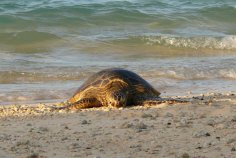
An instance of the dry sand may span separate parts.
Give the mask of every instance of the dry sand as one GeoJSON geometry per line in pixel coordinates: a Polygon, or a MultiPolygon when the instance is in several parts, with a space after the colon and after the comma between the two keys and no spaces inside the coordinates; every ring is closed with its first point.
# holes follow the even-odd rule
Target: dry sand
{"type": "Polygon", "coordinates": [[[208,94],[207,97],[191,97],[191,103],[171,104],[173,105],[162,104],[155,106],[140,106],[117,109],[113,108],[98,108],[67,112],[65,111],[51,111],[43,105],[36,105],[0,106],[0,157],[3,158],[50,158],[54,157],[59,158],[81,157],[102,158],[109,158],[117,157],[121,158],[146,157],[178,157],[185,158],[192,157],[201,158],[205,157],[214,158],[223,157],[232,158],[236,157],[236,93],[230,93],[228,94],[208,94]]]}

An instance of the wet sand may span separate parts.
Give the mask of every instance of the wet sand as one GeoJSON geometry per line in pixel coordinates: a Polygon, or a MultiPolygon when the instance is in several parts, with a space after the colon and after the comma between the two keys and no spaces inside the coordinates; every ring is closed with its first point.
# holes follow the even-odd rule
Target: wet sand
{"type": "Polygon", "coordinates": [[[86,109],[75,111],[52,111],[43,104],[31,105],[18,105],[0,106],[0,158],[49,158],[54,157],[58,158],[71,157],[79,157],[104,158],[117,157],[121,158],[144,157],[177,157],[186,158],[190,157],[201,158],[205,157],[209,158],[222,157],[232,158],[236,156],[236,93],[229,93],[227,94],[206,94],[203,96],[190,96],[184,97],[192,101],[188,103],[168,104],[163,103],[155,106],[140,106],[116,109],[117,108],[98,108],[86,109]]]}

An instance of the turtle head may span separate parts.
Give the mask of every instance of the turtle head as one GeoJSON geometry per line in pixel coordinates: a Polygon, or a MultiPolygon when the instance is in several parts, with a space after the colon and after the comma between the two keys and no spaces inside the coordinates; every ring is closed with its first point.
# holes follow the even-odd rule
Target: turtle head
{"type": "Polygon", "coordinates": [[[114,107],[125,107],[127,104],[127,95],[126,93],[122,91],[120,91],[116,92],[118,91],[110,93],[108,97],[108,101],[109,105],[113,106],[114,107]]]}

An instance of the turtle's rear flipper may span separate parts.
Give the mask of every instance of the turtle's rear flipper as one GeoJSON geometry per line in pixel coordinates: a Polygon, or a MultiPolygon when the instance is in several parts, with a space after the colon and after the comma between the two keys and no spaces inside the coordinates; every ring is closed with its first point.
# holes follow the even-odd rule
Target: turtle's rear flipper
{"type": "Polygon", "coordinates": [[[76,102],[72,103],[67,103],[67,105],[60,107],[54,107],[56,106],[50,107],[54,110],[76,110],[86,108],[98,107],[102,106],[100,102],[95,98],[84,98],[76,102]]]}

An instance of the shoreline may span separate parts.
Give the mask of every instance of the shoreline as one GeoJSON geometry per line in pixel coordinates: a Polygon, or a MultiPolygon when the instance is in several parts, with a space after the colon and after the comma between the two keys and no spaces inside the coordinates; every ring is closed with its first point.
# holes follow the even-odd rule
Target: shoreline
{"type": "MultiPolygon", "coordinates": [[[[35,102],[27,103],[9,103],[0,105],[0,119],[6,117],[16,116],[21,117],[45,115],[47,114],[54,115],[62,113],[71,113],[89,111],[97,111],[101,110],[104,111],[117,110],[117,108],[111,107],[99,107],[83,109],[80,109],[76,111],[64,111],[66,110],[53,111],[48,107],[53,106],[62,106],[61,103],[63,102],[43,101],[38,102],[40,103],[35,102]]],[[[202,104],[211,105],[213,101],[230,101],[232,98],[236,98],[236,91],[231,92],[219,93],[215,93],[211,92],[203,94],[197,95],[174,96],[164,96],[161,98],[174,98],[183,99],[189,101],[189,103],[194,104],[202,104]]],[[[125,108],[131,109],[140,108],[151,107],[155,107],[159,108],[164,107],[169,105],[166,103],[162,103],[158,105],[132,106],[127,107],[123,108],[118,108],[118,110],[127,109],[125,108]]],[[[176,104],[180,104],[178,103],[173,103],[176,104]]]]}
{"type": "Polygon", "coordinates": [[[0,106],[0,157],[6,158],[9,157],[31,158],[36,157],[46,158],[53,157],[102,157],[199,157],[234,157],[236,154],[236,93],[218,94],[195,96],[184,96],[192,101],[188,103],[168,104],[164,103],[159,105],[151,106],[136,106],[124,108],[111,108],[105,107],[88,109],[84,109],[76,111],[57,111],[52,112],[42,104],[26,105],[16,105],[0,106]]]}

